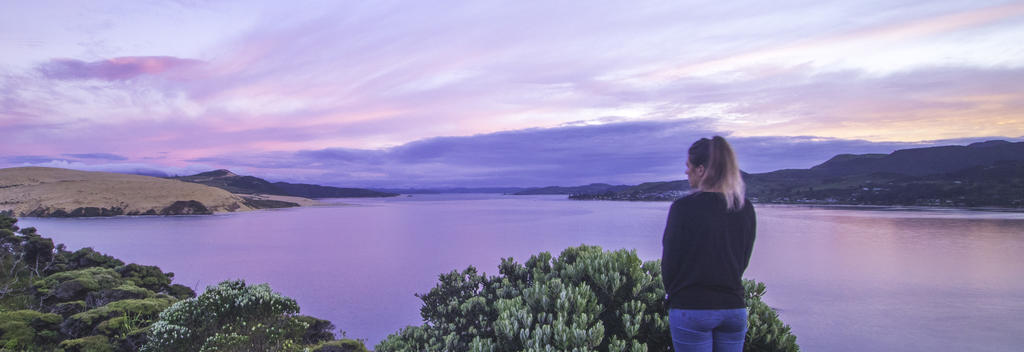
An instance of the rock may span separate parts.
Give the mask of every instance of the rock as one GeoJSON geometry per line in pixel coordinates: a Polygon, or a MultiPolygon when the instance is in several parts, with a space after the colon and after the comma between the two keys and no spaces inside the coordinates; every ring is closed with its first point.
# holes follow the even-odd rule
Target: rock
{"type": "Polygon", "coordinates": [[[124,209],[117,207],[110,208],[88,207],[80,207],[71,211],[68,215],[70,217],[103,217],[120,215],[124,215],[124,209]]]}
{"type": "Polygon", "coordinates": [[[75,301],[63,303],[59,303],[52,308],[51,312],[59,315],[66,319],[72,315],[80,313],[86,311],[86,303],[80,300],[79,301],[75,301]]]}
{"type": "Polygon", "coordinates": [[[56,208],[39,207],[31,211],[23,213],[22,216],[33,217],[57,217],[61,218],[70,217],[106,217],[111,216],[124,215],[125,213],[123,209],[119,207],[106,208],[94,207],[79,207],[72,210],[70,212],[64,209],[56,208]]]}
{"type": "Polygon", "coordinates": [[[268,209],[279,208],[296,207],[301,206],[297,203],[277,200],[268,199],[248,198],[244,198],[246,205],[252,208],[259,209],[268,209]]]}
{"type": "Polygon", "coordinates": [[[111,302],[127,299],[140,299],[147,298],[150,294],[141,290],[127,290],[116,288],[112,289],[106,289],[98,291],[88,292],[85,302],[88,307],[98,307],[103,306],[111,302]]]}
{"type": "Polygon", "coordinates": [[[212,214],[213,212],[200,202],[193,200],[187,201],[177,201],[165,208],[160,213],[160,215],[183,215],[206,214],[212,214]]]}
{"type": "Polygon", "coordinates": [[[62,301],[82,300],[88,292],[88,288],[83,283],[78,280],[70,280],[60,283],[53,291],[53,296],[62,301]]]}
{"type": "Polygon", "coordinates": [[[139,329],[131,332],[127,334],[123,340],[119,341],[118,351],[139,351],[148,341],[148,328],[146,329],[139,329]]]}
{"type": "Polygon", "coordinates": [[[90,323],[79,319],[72,319],[68,318],[63,321],[60,326],[60,332],[66,335],[77,338],[78,337],[89,335],[93,327],[90,323]]]}

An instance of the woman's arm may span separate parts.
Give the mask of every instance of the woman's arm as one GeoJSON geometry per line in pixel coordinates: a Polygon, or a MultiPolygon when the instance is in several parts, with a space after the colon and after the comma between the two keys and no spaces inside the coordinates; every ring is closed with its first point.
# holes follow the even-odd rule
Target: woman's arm
{"type": "Polygon", "coordinates": [[[683,212],[677,202],[674,202],[670,209],[663,236],[663,250],[661,263],[662,275],[662,279],[666,294],[669,294],[677,274],[680,269],[682,260],[681,251],[683,236],[683,225],[682,220],[683,212]]]}

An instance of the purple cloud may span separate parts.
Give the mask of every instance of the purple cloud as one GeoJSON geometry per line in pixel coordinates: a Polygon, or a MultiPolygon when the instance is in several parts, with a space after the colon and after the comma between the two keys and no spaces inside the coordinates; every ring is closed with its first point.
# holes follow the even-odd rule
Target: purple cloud
{"type": "Polygon", "coordinates": [[[82,154],[62,154],[65,156],[80,159],[90,159],[113,160],[117,161],[124,160],[129,160],[126,157],[114,154],[106,153],[86,153],[82,154]]]}
{"type": "MultiPolygon", "coordinates": [[[[415,3],[330,3],[314,9],[275,4],[244,3],[245,11],[270,14],[249,19],[216,41],[157,41],[139,30],[137,38],[153,47],[92,33],[110,44],[67,59],[48,58],[77,54],[64,50],[30,50],[38,56],[9,55],[21,63],[0,70],[0,150],[9,155],[64,155],[82,150],[117,155],[124,159],[78,159],[91,164],[115,161],[150,163],[164,169],[190,167],[189,162],[206,161],[219,167],[239,167],[267,177],[359,184],[567,184],[594,181],[635,182],[674,175],[679,163],[670,161],[694,138],[720,133],[748,145],[743,166],[752,171],[811,166],[838,152],[890,151],[897,147],[927,144],[898,142],[996,135],[1018,135],[1024,131],[1024,73],[1010,47],[1016,27],[986,16],[954,26],[935,26],[960,13],[972,18],[1002,9],[997,2],[951,3],[807,3],[786,1],[772,4],[666,4],[642,7],[611,3],[582,7],[575,3],[519,4],[498,8],[477,4],[426,5],[415,3]],[[849,44],[876,55],[892,52],[890,59],[923,61],[876,72],[868,62],[888,67],[892,60],[869,60],[826,49],[849,44]],[[943,47],[953,42],[950,60],[934,61],[935,55],[898,55],[919,45],[943,47]],[[762,60],[791,49],[809,56],[795,60],[762,60]],[[603,125],[552,128],[574,122],[603,125]],[[128,56],[147,51],[168,56],[128,56]],[[907,41],[887,35],[913,33],[907,41]],[[168,150],[161,160],[145,158],[168,150]],[[837,59],[851,65],[828,66],[837,59]],[[984,42],[999,49],[985,52],[984,42]],[[700,71],[708,66],[725,71],[700,71]]],[[[239,12],[201,5],[209,16],[239,17],[239,12]]],[[[168,12],[147,11],[160,19],[168,12]]]]}
{"type": "Polygon", "coordinates": [[[120,57],[99,61],[89,62],[73,59],[54,59],[39,65],[36,69],[46,78],[62,80],[72,80],[95,79],[113,81],[131,79],[140,76],[158,74],[172,70],[196,65],[202,61],[164,56],[140,56],[136,57],[120,57]]]}
{"type": "Polygon", "coordinates": [[[16,155],[12,156],[6,156],[1,158],[7,166],[18,166],[40,164],[46,163],[54,161],[63,161],[63,159],[54,157],[35,155],[16,155]]]}
{"type": "Polygon", "coordinates": [[[184,167],[169,167],[163,165],[131,162],[121,163],[112,163],[108,162],[90,163],[81,161],[69,160],[57,157],[27,155],[25,156],[18,156],[0,157],[0,168],[17,167],[46,167],[72,169],[76,170],[106,172],[162,177],[173,175],[188,175],[211,170],[214,168],[203,164],[195,164],[184,167]]]}
{"type": "Polygon", "coordinates": [[[578,185],[596,182],[636,184],[640,182],[682,179],[687,147],[695,140],[717,134],[727,136],[739,155],[741,166],[747,172],[764,172],[789,168],[808,168],[843,153],[888,153],[897,149],[966,143],[994,139],[1013,139],[1004,137],[991,137],[919,142],[879,142],[807,136],[740,137],[712,128],[710,120],[678,120],[611,123],[602,125],[517,130],[463,137],[440,137],[421,140],[390,148],[378,150],[339,148],[285,152],[238,154],[199,158],[188,161],[235,169],[274,180],[317,183],[342,186],[379,187],[453,187],[578,185]]]}

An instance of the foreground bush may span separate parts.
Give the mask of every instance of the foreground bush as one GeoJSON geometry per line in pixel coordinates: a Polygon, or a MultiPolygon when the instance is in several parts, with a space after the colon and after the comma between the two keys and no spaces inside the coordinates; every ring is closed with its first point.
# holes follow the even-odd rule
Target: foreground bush
{"type": "Polygon", "coordinates": [[[748,308],[748,328],[744,351],[777,351],[794,352],[799,350],[796,340],[796,336],[791,333],[790,327],[779,319],[777,312],[760,299],[766,291],[766,284],[749,280],[744,280],[744,286],[746,293],[746,304],[748,308]]]}
{"type": "Polygon", "coordinates": [[[175,303],[160,313],[159,318],[150,328],[148,343],[143,347],[142,351],[301,351],[308,346],[335,339],[331,322],[310,317],[295,315],[300,311],[296,301],[272,291],[267,284],[247,286],[243,280],[221,282],[218,286],[211,286],[200,296],[175,303]]]}
{"type": "Polygon", "coordinates": [[[113,257],[85,248],[72,252],[37,233],[35,228],[19,228],[15,218],[0,214],[0,351],[137,351],[145,342],[146,330],[157,314],[179,299],[194,297],[194,292],[188,287],[170,283],[174,273],[165,273],[157,267],[125,263],[113,257]]]}
{"type": "Polygon", "coordinates": [[[19,310],[10,312],[0,312],[0,350],[28,350],[35,347],[44,346],[51,346],[60,341],[58,329],[61,319],[60,315],[43,313],[31,310],[19,310]]]}
{"type": "MultiPolygon", "coordinates": [[[[633,251],[620,250],[606,253],[594,245],[566,248],[557,259],[545,252],[533,256],[522,266],[511,258],[503,259],[497,277],[481,274],[473,267],[440,275],[438,284],[426,294],[417,295],[423,302],[421,314],[426,323],[421,326],[411,326],[393,334],[376,346],[376,352],[407,351],[472,351],[476,352],[523,351],[672,351],[659,261],[642,262],[633,251]]],[[[765,285],[746,281],[750,311],[747,351],[797,351],[795,338],[772,310],[760,300],[765,285]]]]}
{"type": "Polygon", "coordinates": [[[369,352],[361,341],[348,339],[332,341],[323,343],[311,349],[311,352],[369,352]]]}
{"type": "Polygon", "coordinates": [[[294,300],[274,293],[265,285],[247,286],[242,281],[228,281],[212,288],[197,300],[192,289],[172,282],[174,274],[155,267],[128,263],[87,248],[71,252],[36,233],[34,228],[18,228],[16,219],[0,212],[0,352],[13,351],[109,351],[122,352],[137,351],[147,345],[150,334],[160,338],[147,346],[149,351],[268,351],[309,350],[325,352],[350,351],[367,351],[361,341],[345,339],[334,341],[334,325],[327,320],[295,315],[299,309],[294,300]],[[159,318],[160,326],[150,326],[159,318]]]}

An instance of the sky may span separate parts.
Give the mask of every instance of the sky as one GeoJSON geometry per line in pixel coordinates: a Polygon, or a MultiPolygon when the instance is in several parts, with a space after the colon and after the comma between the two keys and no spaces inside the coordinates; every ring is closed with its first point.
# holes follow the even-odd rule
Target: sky
{"type": "Polygon", "coordinates": [[[811,167],[841,153],[887,153],[899,149],[1024,137],[1024,1],[661,1],[639,2],[583,1],[333,1],[315,2],[183,1],[19,1],[0,4],[0,167],[45,166],[97,171],[182,175],[222,168],[271,180],[355,187],[456,187],[577,185],[598,182],[621,184],[683,179],[686,148],[698,138],[723,135],[734,145],[742,168],[749,172],[811,167]]]}

